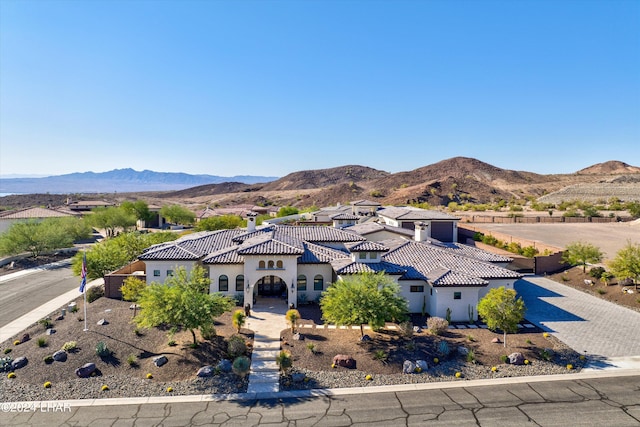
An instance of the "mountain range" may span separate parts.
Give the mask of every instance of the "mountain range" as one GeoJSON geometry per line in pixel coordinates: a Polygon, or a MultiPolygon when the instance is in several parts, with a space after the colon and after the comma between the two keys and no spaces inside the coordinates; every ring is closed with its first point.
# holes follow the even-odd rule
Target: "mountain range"
{"type": "MultiPolygon", "coordinates": [[[[554,203],[579,199],[597,202],[617,197],[624,201],[640,200],[640,168],[615,160],[596,164],[569,174],[541,174],[503,169],[473,158],[455,157],[406,172],[391,173],[360,165],[349,165],[325,169],[296,171],[278,179],[271,177],[234,177],[225,179],[220,177],[146,171],[138,172],[126,168],[100,174],[82,173],[35,179],[39,185],[37,189],[25,190],[40,194],[0,197],[0,206],[13,208],[40,205],[56,205],[64,203],[65,196],[46,189],[49,181],[64,183],[75,199],[101,199],[117,203],[124,200],[141,199],[155,205],[179,203],[196,210],[206,206],[230,206],[244,204],[267,206],[279,206],[290,205],[300,207],[325,206],[365,199],[376,201],[383,205],[398,205],[412,203],[427,203],[433,206],[445,206],[450,202],[492,203],[501,200],[544,199],[554,203]],[[179,191],[166,188],[172,186],[180,187],[179,191]],[[101,193],[100,188],[110,188],[101,193]],[[76,194],[81,192],[98,194],[76,194]]],[[[1,180],[0,191],[7,192],[5,183],[13,180],[1,180]]]]}
{"type": "Polygon", "coordinates": [[[125,192],[178,190],[200,185],[228,182],[237,182],[248,184],[267,182],[277,179],[279,177],[245,176],[226,177],[211,175],[193,175],[184,173],[156,172],[148,170],[138,171],[128,168],[98,173],[92,172],[86,172],[35,178],[0,178],[0,193],[56,193],[60,194],[69,193],[102,193],[125,192]]]}

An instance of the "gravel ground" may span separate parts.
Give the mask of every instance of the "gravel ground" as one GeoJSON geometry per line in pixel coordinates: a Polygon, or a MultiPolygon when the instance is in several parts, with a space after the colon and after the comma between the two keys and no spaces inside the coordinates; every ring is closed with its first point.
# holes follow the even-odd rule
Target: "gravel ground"
{"type": "MultiPolygon", "coordinates": [[[[192,380],[176,382],[159,382],[153,379],[148,380],[137,378],[108,375],[84,379],[73,379],[58,383],[53,383],[51,387],[47,389],[42,385],[35,385],[22,382],[17,378],[10,379],[4,374],[0,380],[0,401],[7,402],[87,399],[179,395],[222,394],[239,393],[246,392],[248,381],[248,377],[238,385],[238,377],[233,374],[225,374],[206,379],[198,378],[192,380]],[[102,385],[107,385],[109,390],[101,391],[102,385]],[[167,387],[173,387],[172,393],[167,391],[167,387]]],[[[19,376],[19,369],[15,372],[19,376]]]]}
{"type": "Polygon", "coordinates": [[[505,364],[498,365],[496,373],[491,371],[491,367],[469,364],[462,365],[454,360],[449,362],[441,363],[420,374],[409,374],[373,375],[371,380],[366,379],[366,372],[341,368],[331,371],[323,371],[317,372],[292,368],[286,377],[281,377],[281,390],[325,388],[364,387],[452,381],[526,376],[551,375],[579,372],[581,367],[574,363],[574,370],[568,370],[566,366],[542,361],[536,361],[529,365],[517,366],[505,364]],[[301,382],[293,382],[292,375],[297,373],[304,374],[306,379],[301,382]],[[455,377],[456,371],[461,373],[461,379],[455,377]]]}

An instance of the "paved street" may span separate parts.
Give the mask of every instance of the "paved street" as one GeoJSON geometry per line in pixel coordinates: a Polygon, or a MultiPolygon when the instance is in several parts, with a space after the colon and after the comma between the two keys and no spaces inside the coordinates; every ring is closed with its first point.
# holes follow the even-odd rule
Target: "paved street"
{"type": "Polygon", "coordinates": [[[38,271],[12,278],[8,276],[0,276],[0,327],[4,326],[54,298],[72,289],[79,287],[80,280],[72,274],[70,266],[66,265],[38,271]]]}
{"type": "Polygon", "coordinates": [[[218,400],[210,396],[155,398],[148,404],[144,398],[128,404],[124,399],[36,404],[23,413],[11,412],[11,407],[3,407],[0,424],[15,426],[19,425],[40,426],[64,425],[85,426],[205,426],[385,426],[537,426],[610,426],[623,427],[640,425],[640,376],[614,376],[556,381],[543,379],[504,379],[505,384],[489,385],[487,381],[432,384],[423,390],[401,389],[380,392],[374,388],[339,390],[334,395],[312,396],[307,393],[272,399],[218,400]]]}
{"type": "Polygon", "coordinates": [[[526,277],[515,284],[515,289],[523,298],[527,308],[526,319],[548,331],[575,350],[599,358],[610,358],[634,356],[640,356],[640,313],[595,297],[548,279],[540,277],[526,277]]]}

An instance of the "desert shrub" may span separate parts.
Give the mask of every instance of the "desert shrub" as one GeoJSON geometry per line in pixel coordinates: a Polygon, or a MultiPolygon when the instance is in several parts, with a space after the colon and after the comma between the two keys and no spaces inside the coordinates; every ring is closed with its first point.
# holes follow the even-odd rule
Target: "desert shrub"
{"type": "Polygon", "coordinates": [[[100,298],[104,296],[104,287],[105,286],[101,285],[99,286],[95,286],[91,287],[86,290],[87,302],[91,303],[100,298]]]}
{"type": "Polygon", "coordinates": [[[606,290],[599,288],[598,290],[597,288],[597,292],[599,295],[603,295],[606,294],[606,290]]]}
{"type": "Polygon", "coordinates": [[[63,350],[69,353],[70,352],[72,352],[77,349],[77,342],[75,341],[68,341],[70,342],[65,342],[62,347],[62,351],[63,350]]]}
{"type": "Polygon", "coordinates": [[[292,365],[292,360],[291,353],[285,350],[281,350],[276,357],[276,362],[278,365],[281,371],[286,372],[292,365]]]}
{"type": "Polygon", "coordinates": [[[43,360],[46,364],[49,364],[53,363],[54,360],[52,356],[50,355],[48,355],[44,357],[43,360]]]}
{"type": "Polygon", "coordinates": [[[540,358],[546,361],[550,361],[552,358],[552,353],[548,349],[544,349],[540,351],[540,358]]]}
{"type": "Polygon", "coordinates": [[[237,329],[237,333],[241,333],[240,332],[246,321],[246,317],[247,317],[244,310],[242,309],[237,309],[239,310],[235,310],[232,316],[232,322],[233,326],[237,329]]]}
{"type": "Polygon", "coordinates": [[[475,232],[473,236],[473,240],[476,241],[482,241],[483,235],[481,232],[475,232]]]}
{"type": "Polygon", "coordinates": [[[531,258],[535,257],[539,252],[539,250],[533,246],[527,246],[522,248],[521,254],[526,257],[531,258]]]}
{"type": "Polygon", "coordinates": [[[475,353],[473,349],[469,349],[469,350],[466,356],[466,361],[470,363],[474,363],[476,362],[476,358],[475,353]]]}
{"type": "Polygon", "coordinates": [[[216,335],[216,330],[213,324],[211,323],[212,324],[207,324],[200,327],[200,332],[203,339],[208,341],[215,337],[216,335]]]}
{"type": "Polygon", "coordinates": [[[602,277],[603,273],[605,273],[605,268],[598,266],[596,267],[592,267],[589,272],[589,275],[594,278],[599,279],[602,277]]]}
{"type": "Polygon", "coordinates": [[[4,352],[3,352],[5,355],[10,353],[13,350],[10,348],[5,348],[4,352]]]}
{"type": "Polygon", "coordinates": [[[399,325],[400,331],[404,337],[409,338],[413,337],[414,333],[413,327],[414,327],[413,323],[409,321],[404,321],[406,322],[401,322],[399,325]]]}
{"type": "Polygon", "coordinates": [[[137,356],[132,354],[127,357],[127,361],[128,365],[132,367],[136,367],[139,366],[137,356]]]}
{"type": "Polygon", "coordinates": [[[79,310],[77,306],[78,305],[73,305],[71,306],[70,306],[68,310],[70,313],[74,313],[78,311],[79,310]]]}
{"type": "Polygon", "coordinates": [[[502,355],[501,354],[500,359],[503,363],[508,363],[508,359],[509,360],[507,355],[502,355]]]}
{"type": "Polygon", "coordinates": [[[172,347],[177,345],[176,341],[175,340],[171,340],[168,342],[168,346],[172,347]]]}
{"type": "Polygon", "coordinates": [[[111,351],[108,347],[106,343],[102,341],[101,341],[96,344],[96,355],[102,358],[107,357],[111,355],[111,351]]]}
{"type": "Polygon", "coordinates": [[[416,345],[414,341],[413,340],[406,342],[405,346],[404,346],[406,350],[410,351],[414,351],[416,347],[416,345]]]}
{"type": "Polygon", "coordinates": [[[388,360],[388,353],[387,353],[383,350],[376,350],[373,355],[374,359],[380,361],[384,363],[388,360]]]}
{"type": "Polygon", "coordinates": [[[51,319],[45,318],[40,320],[39,319],[38,323],[43,326],[44,329],[46,330],[50,328],[51,328],[52,324],[50,320],[51,319]]]}
{"type": "Polygon", "coordinates": [[[291,309],[286,312],[285,317],[291,328],[291,332],[294,333],[295,331],[295,327],[297,322],[300,318],[300,313],[295,309],[291,309]]]}
{"type": "Polygon", "coordinates": [[[230,357],[233,358],[246,354],[247,349],[245,341],[243,337],[236,335],[232,335],[228,340],[227,352],[230,357]]]}
{"type": "Polygon", "coordinates": [[[315,344],[311,343],[307,343],[306,347],[312,354],[316,354],[316,348],[315,344]]]}
{"type": "Polygon", "coordinates": [[[40,347],[45,347],[47,346],[47,342],[46,338],[42,337],[39,337],[36,341],[37,346],[40,347]]]}
{"type": "Polygon", "coordinates": [[[431,333],[436,335],[440,335],[448,330],[449,322],[443,318],[437,317],[431,317],[427,319],[427,327],[431,333]]]}
{"type": "Polygon", "coordinates": [[[250,367],[250,359],[245,356],[239,356],[232,362],[232,369],[235,374],[244,377],[249,373],[250,367]]]}

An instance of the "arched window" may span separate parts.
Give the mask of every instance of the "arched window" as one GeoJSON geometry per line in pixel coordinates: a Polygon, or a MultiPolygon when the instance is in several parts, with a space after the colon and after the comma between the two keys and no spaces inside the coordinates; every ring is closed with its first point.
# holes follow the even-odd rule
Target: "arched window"
{"type": "Polygon", "coordinates": [[[274,267],[274,261],[270,260],[269,262],[268,260],[268,267],[269,269],[273,269],[274,267]]]}
{"type": "Polygon", "coordinates": [[[236,278],[236,291],[241,292],[244,290],[244,275],[238,275],[236,278]]]}
{"type": "Polygon", "coordinates": [[[265,261],[259,261],[259,263],[258,268],[261,269],[265,269],[265,261]]]}
{"type": "Polygon", "coordinates": [[[307,280],[305,275],[299,275],[297,279],[297,290],[300,291],[306,291],[307,289],[307,280]]]}
{"type": "Polygon", "coordinates": [[[324,286],[324,280],[322,275],[316,275],[314,278],[314,291],[322,291],[324,286]]]}
{"type": "Polygon", "coordinates": [[[227,292],[228,290],[228,278],[226,275],[223,275],[219,276],[219,291],[222,292],[227,292]]]}
{"type": "Polygon", "coordinates": [[[283,262],[280,260],[279,259],[276,263],[276,267],[279,269],[282,269],[283,267],[283,262]]]}

